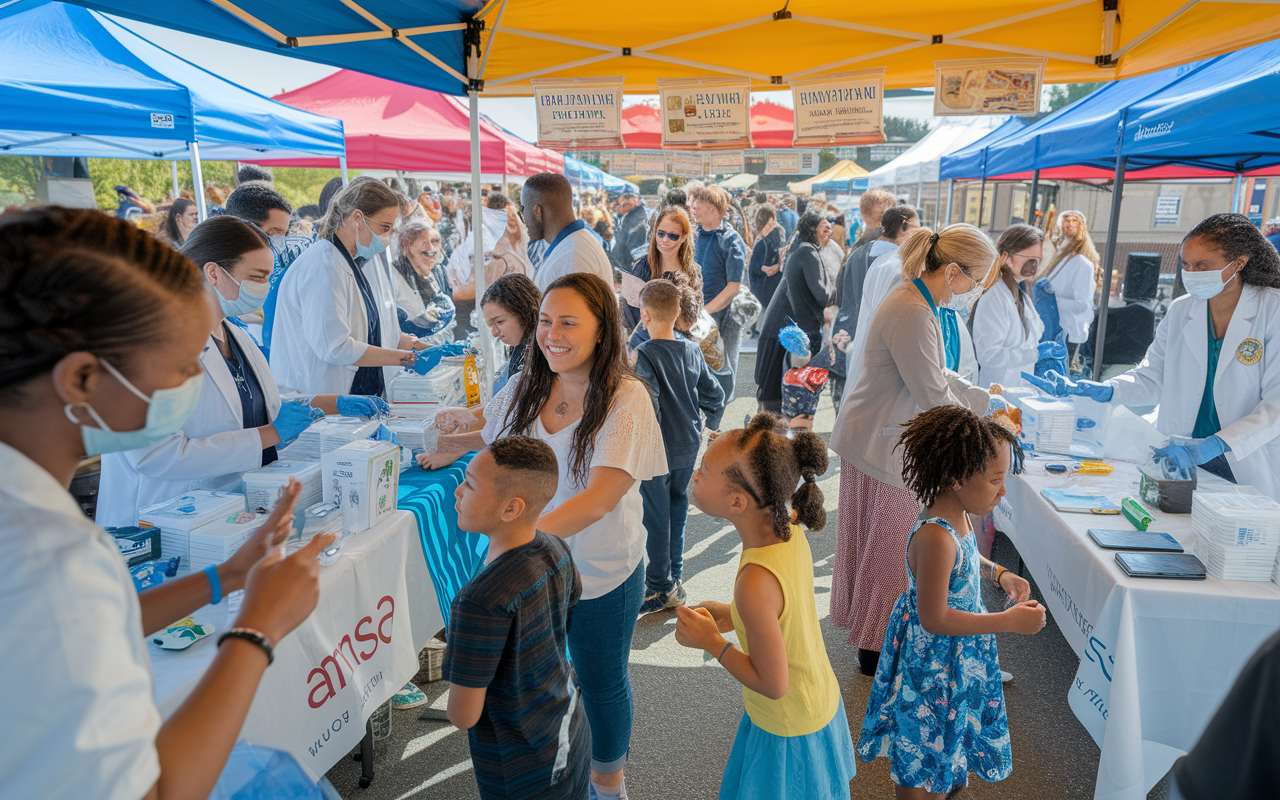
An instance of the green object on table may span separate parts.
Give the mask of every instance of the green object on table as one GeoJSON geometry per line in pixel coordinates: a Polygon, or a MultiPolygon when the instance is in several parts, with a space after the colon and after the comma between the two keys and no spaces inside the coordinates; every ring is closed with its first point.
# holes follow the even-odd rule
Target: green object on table
{"type": "Polygon", "coordinates": [[[1121,500],[1121,509],[1124,516],[1140,531],[1146,531],[1150,525],[1154,520],[1150,513],[1132,497],[1126,496],[1121,500]]]}

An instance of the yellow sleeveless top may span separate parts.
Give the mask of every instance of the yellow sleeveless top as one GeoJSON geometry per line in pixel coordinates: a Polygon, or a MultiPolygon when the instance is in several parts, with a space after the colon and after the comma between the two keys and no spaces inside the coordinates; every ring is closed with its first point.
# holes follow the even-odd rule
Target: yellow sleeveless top
{"type": "MultiPolygon", "coordinates": [[[[811,734],[824,728],[834,717],[840,701],[839,687],[827,656],[816,610],[813,573],[813,560],[809,544],[801,528],[792,524],[792,535],[789,541],[758,548],[745,549],[740,559],[738,573],[749,564],[756,564],[770,571],[778,580],[784,596],[784,607],[779,619],[788,665],[788,686],[783,698],[775,700],[743,687],[744,704],[752,723],[769,733],[780,736],[799,736],[811,734]]],[[[731,616],[742,650],[750,655],[749,642],[735,603],[731,607],[731,616]]]]}

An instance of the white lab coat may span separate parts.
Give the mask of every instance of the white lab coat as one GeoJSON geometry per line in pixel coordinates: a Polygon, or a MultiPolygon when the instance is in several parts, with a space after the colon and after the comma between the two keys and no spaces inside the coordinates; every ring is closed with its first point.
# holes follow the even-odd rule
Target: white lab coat
{"type": "Polygon", "coordinates": [[[1094,264],[1084,256],[1078,254],[1059,265],[1048,278],[1055,295],[1059,313],[1059,322],[1070,343],[1079,344],[1087,341],[1090,327],[1094,318],[1095,270],[1094,264]]]}
{"type": "MultiPolygon", "coordinates": [[[[1280,365],[1280,290],[1246,285],[1226,331],[1214,381],[1214,399],[1222,429],[1218,434],[1231,449],[1226,455],[1237,481],[1280,501],[1280,365]],[[1254,344],[1260,345],[1260,359],[1250,366],[1240,359],[1247,356],[1254,344]]],[[[1137,406],[1159,404],[1157,428],[1166,435],[1191,436],[1202,399],[1208,361],[1207,324],[1208,304],[1186,295],[1173,301],[1157,329],[1155,339],[1140,365],[1105,382],[1115,388],[1112,402],[1137,406]]]]}
{"type": "MultiPolygon", "coordinates": [[[[262,443],[256,428],[244,428],[240,396],[228,366],[211,336],[201,357],[205,375],[195,409],[180,432],[149,448],[103,455],[96,521],[103,527],[137,525],[139,508],[162,502],[194,489],[240,491],[242,473],[261,467],[262,443]]],[[[247,333],[235,325],[228,325],[259,381],[265,396],[269,420],[276,419],[282,400],[265,358],[247,333]]]]}
{"type": "Polygon", "coordinates": [[[972,337],[979,368],[977,384],[985,387],[995,383],[1007,388],[1026,385],[1020,374],[1024,371],[1033,374],[1038,357],[1038,345],[1044,330],[1044,325],[1028,296],[1024,296],[1021,317],[1014,296],[1002,279],[979,298],[973,312],[972,337]]]}
{"type": "MultiPolygon", "coordinates": [[[[357,370],[355,363],[368,349],[366,308],[358,285],[345,258],[329,240],[320,240],[303,252],[291,265],[280,281],[269,364],[279,386],[308,395],[349,393],[357,370]]],[[[368,280],[379,311],[382,347],[398,350],[401,333],[397,314],[395,286],[385,253],[365,263],[361,269],[368,280]]],[[[402,372],[401,366],[383,367],[386,383],[402,372]]]]}
{"type": "Polygon", "coordinates": [[[887,295],[903,281],[901,263],[896,244],[883,240],[875,240],[870,244],[872,261],[864,278],[863,289],[859,309],[858,323],[851,342],[848,346],[845,391],[846,398],[855,384],[860,373],[870,325],[875,313],[887,295]]]}

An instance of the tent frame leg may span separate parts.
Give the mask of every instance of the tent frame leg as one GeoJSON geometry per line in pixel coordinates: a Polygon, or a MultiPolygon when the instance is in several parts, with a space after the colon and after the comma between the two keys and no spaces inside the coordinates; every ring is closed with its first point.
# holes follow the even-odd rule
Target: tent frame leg
{"type": "Polygon", "coordinates": [[[1040,169],[1034,169],[1032,177],[1032,181],[1030,189],[1030,197],[1026,224],[1036,227],[1035,217],[1037,209],[1037,204],[1040,176],[1040,169]]]}
{"type": "MultiPolygon", "coordinates": [[[[473,244],[473,270],[477,311],[487,287],[484,271],[483,211],[481,198],[480,117],[478,103],[478,91],[471,87],[468,91],[470,126],[471,201],[473,244]]],[[[496,369],[494,345],[489,327],[482,323],[478,325],[481,352],[486,363],[480,381],[481,399],[486,402],[492,395],[492,379],[496,369]]],[[[462,320],[459,324],[467,325],[469,320],[462,320]]]]}
{"type": "Polygon", "coordinates": [[[180,197],[180,187],[177,160],[171,160],[172,195],[175,202],[180,197]]]}
{"type": "Polygon", "coordinates": [[[1103,361],[1107,318],[1114,268],[1113,263],[1117,246],[1118,232],[1127,158],[1121,156],[1117,160],[1113,188],[1113,195],[1104,258],[1104,271],[1102,292],[1099,305],[1097,335],[1094,351],[1093,380],[1100,381],[1103,368],[1103,361]]]}
{"type": "Polygon", "coordinates": [[[952,210],[954,195],[955,179],[949,179],[947,182],[947,198],[945,224],[949,226],[952,222],[952,210]]]}
{"type": "Polygon", "coordinates": [[[1243,176],[1241,172],[1236,172],[1233,187],[1233,192],[1230,211],[1232,213],[1239,213],[1240,209],[1243,181],[1243,176]]]}
{"type": "Polygon", "coordinates": [[[188,147],[192,172],[193,190],[198,211],[199,219],[203,223],[208,217],[201,163],[199,153],[198,143],[193,141],[189,143],[188,147]]]}
{"type": "Polygon", "coordinates": [[[348,184],[349,180],[347,160],[345,153],[339,157],[339,166],[344,186],[348,184]]]}

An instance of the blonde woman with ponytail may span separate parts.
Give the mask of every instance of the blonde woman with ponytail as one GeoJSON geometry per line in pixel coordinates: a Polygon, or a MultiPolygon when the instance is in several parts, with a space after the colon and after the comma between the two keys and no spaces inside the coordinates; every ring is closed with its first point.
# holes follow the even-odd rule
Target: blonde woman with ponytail
{"type": "Polygon", "coordinates": [[[316,242],[292,263],[279,283],[270,365],[278,385],[307,394],[352,394],[385,397],[387,381],[404,367],[414,367],[417,350],[427,346],[399,329],[394,283],[386,249],[401,207],[401,196],[378,180],[359,176],[333,197],[319,228],[316,242]]]}
{"type": "Polygon", "coordinates": [[[982,415],[994,404],[991,395],[948,370],[940,310],[970,308],[986,282],[998,255],[990,240],[974,226],[956,223],[938,232],[922,227],[909,231],[899,246],[904,281],[889,293],[872,316],[857,382],[843,402],[831,438],[831,447],[841,458],[841,480],[831,614],[836,624],[852,630],[847,641],[859,648],[860,670],[873,675],[892,607],[907,585],[903,553],[919,512],[919,504],[903,482],[901,453],[893,447],[902,426],[921,412],[942,405],[962,405],[982,415]]]}
{"type": "MultiPolygon", "coordinates": [[[[1101,260],[1088,231],[1086,218],[1081,211],[1067,210],[1059,217],[1056,234],[1053,238],[1054,252],[1034,286],[1034,295],[1038,308],[1043,308],[1051,295],[1056,305],[1058,323],[1067,336],[1070,359],[1074,363],[1079,346],[1087,340],[1095,312],[1094,297],[1098,285],[1096,275],[1101,260]]],[[[1046,339],[1051,339],[1057,336],[1050,319],[1046,319],[1046,339]]]]}

